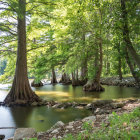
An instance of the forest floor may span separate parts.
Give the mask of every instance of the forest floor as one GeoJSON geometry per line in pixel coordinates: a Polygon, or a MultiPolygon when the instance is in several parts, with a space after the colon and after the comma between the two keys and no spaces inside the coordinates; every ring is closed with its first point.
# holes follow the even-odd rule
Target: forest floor
{"type": "MultiPolygon", "coordinates": [[[[114,112],[119,115],[132,112],[135,108],[140,107],[140,99],[126,99],[128,100],[114,101],[110,102],[104,101],[104,103],[102,99],[102,101],[98,101],[87,105],[93,114],[92,115],[85,118],[84,119],[71,122],[64,124],[64,123],[60,121],[55,124],[51,129],[45,132],[40,132],[35,135],[35,138],[36,136],[38,140],[51,140],[52,138],[57,139],[62,139],[66,137],[72,137],[78,135],[79,133],[81,134],[86,132],[85,128],[90,129],[88,128],[92,127],[92,133],[94,133],[94,130],[102,128],[101,127],[103,122],[107,128],[109,125],[109,118],[114,115],[111,113],[114,112]],[[91,122],[92,125],[89,125],[88,122],[91,122]],[[90,108],[91,104],[93,108],[90,108]]],[[[129,128],[128,124],[124,124],[125,126],[129,128]]]]}
{"type": "Polygon", "coordinates": [[[123,79],[121,80],[119,80],[119,77],[115,76],[113,77],[101,78],[100,82],[101,82],[102,85],[107,85],[118,86],[129,87],[133,87],[140,88],[140,85],[139,85],[136,83],[134,78],[132,77],[123,77],[123,79]]]}

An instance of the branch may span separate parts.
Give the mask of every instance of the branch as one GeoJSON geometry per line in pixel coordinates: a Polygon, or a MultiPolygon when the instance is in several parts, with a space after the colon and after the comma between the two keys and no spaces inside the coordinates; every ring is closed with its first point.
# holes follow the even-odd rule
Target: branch
{"type": "Polygon", "coordinates": [[[25,4],[29,4],[32,3],[30,4],[35,3],[47,5],[57,5],[51,2],[43,2],[39,1],[41,2],[37,1],[39,2],[29,2],[25,4]]]}
{"type": "Polygon", "coordinates": [[[9,52],[16,53],[16,51],[8,50],[0,50],[0,54],[2,52],[9,52]]]}
{"type": "Polygon", "coordinates": [[[14,42],[12,41],[17,41],[17,39],[13,39],[15,40],[9,40],[6,42],[1,43],[0,46],[5,45],[3,44],[14,42]]]}
{"type": "Polygon", "coordinates": [[[12,7],[9,3],[0,1],[0,3],[2,3],[4,5],[8,6],[15,12],[17,11],[13,8],[15,7],[12,7]]]}

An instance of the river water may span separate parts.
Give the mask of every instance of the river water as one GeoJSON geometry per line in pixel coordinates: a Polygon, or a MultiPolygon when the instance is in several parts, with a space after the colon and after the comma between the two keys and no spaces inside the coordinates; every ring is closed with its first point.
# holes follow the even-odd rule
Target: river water
{"type": "MultiPolygon", "coordinates": [[[[63,110],[64,109],[57,109],[47,108],[46,106],[40,107],[4,107],[0,106],[0,128],[5,127],[32,127],[36,129],[36,131],[45,131],[55,124],[58,121],[62,121],[65,123],[78,119],[81,119],[91,114],[90,113],[90,112],[86,110],[75,109],[71,108],[63,110]]],[[[94,100],[101,99],[105,99],[103,100],[109,99],[130,98],[134,97],[136,98],[140,98],[140,89],[132,88],[121,87],[109,86],[104,86],[105,88],[105,92],[97,93],[99,92],[92,92],[88,93],[83,91],[81,86],[75,87],[70,86],[72,85],[64,85],[59,84],[55,85],[46,85],[42,87],[32,89],[42,98],[48,100],[55,100],[61,102],[67,101],[84,102],[90,102],[94,100]]],[[[0,85],[0,101],[4,100],[7,94],[9,89],[10,88],[7,87],[11,85],[0,85]]],[[[5,134],[7,139],[8,138],[12,136],[13,136],[15,129],[11,128],[13,129],[0,129],[0,134],[5,134]]]]}

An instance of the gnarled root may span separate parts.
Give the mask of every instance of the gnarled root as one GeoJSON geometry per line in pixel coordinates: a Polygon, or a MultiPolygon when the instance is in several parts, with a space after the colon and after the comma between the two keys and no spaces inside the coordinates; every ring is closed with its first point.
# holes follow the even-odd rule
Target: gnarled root
{"type": "Polygon", "coordinates": [[[89,83],[88,81],[86,85],[84,85],[83,90],[86,91],[92,92],[93,91],[97,91],[98,92],[106,90],[101,86],[102,85],[98,82],[94,81],[90,81],[89,83]]]}

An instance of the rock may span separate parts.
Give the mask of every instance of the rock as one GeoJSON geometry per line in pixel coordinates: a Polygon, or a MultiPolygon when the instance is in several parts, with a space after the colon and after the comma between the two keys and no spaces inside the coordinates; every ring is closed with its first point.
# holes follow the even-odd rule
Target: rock
{"type": "Polygon", "coordinates": [[[64,123],[62,121],[58,121],[54,126],[55,128],[59,127],[64,126],[64,123]]]}
{"type": "Polygon", "coordinates": [[[71,125],[69,125],[64,128],[68,129],[72,129],[74,127],[71,125]]]}
{"type": "Polygon", "coordinates": [[[94,105],[92,104],[86,104],[88,105],[84,108],[89,109],[94,109],[94,105]]]}
{"type": "Polygon", "coordinates": [[[108,113],[108,110],[104,110],[104,109],[97,108],[94,113],[97,114],[103,114],[108,113]]]}
{"type": "Polygon", "coordinates": [[[113,109],[120,108],[122,108],[124,105],[124,103],[120,102],[122,103],[112,103],[111,105],[113,109]]]}
{"type": "Polygon", "coordinates": [[[6,135],[0,135],[0,140],[4,140],[5,136],[6,135]]]}
{"type": "Polygon", "coordinates": [[[74,121],[70,122],[69,121],[69,125],[73,125],[74,123],[74,121]]]}
{"type": "Polygon", "coordinates": [[[63,137],[59,136],[58,135],[58,139],[61,139],[63,137]]]}
{"type": "Polygon", "coordinates": [[[61,127],[65,125],[62,121],[59,121],[53,125],[50,130],[46,131],[49,132],[59,127],[61,127]]]}
{"type": "Polygon", "coordinates": [[[112,102],[112,100],[98,100],[93,102],[94,106],[102,106],[108,104],[112,102]]]}
{"type": "Polygon", "coordinates": [[[12,138],[8,138],[8,140],[14,140],[14,137],[10,137],[12,138]]]}
{"type": "Polygon", "coordinates": [[[36,133],[34,128],[20,128],[16,129],[14,136],[14,140],[19,140],[24,138],[28,138],[34,136],[36,133]]]}
{"type": "Polygon", "coordinates": [[[53,108],[61,108],[61,104],[56,104],[51,107],[53,108]]]}
{"type": "Polygon", "coordinates": [[[74,108],[79,109],[84,109],[84,107],[82,106],[77,106],[74,108]]]}
{"type": "Polygon", "coordinates": [[[68,133],[69,131],[70,130],[65,130],[65,133],[68,133]]]}
{"type": "Polygon", "coordinates": [[[44,136],[44,132],[38,132],[37,134],[37,138],[40,139],[42,139],[40,138],[44,136]]]}
{"type": "Polygon", "coordinates": [[[37,106],[38,104],[38,102],[34,102],[30,105],[33,106],[37,106]]]}
{"type": "Polygon", "coordinates": [[[54,134],[59,133],[59,129],[55,129],[50,133],[54,134]]]}
{"type": "Polygon", "coordinates": [[[87,117],[82,120],[83,122],[88,121],[95,121],[96,119],[96,117],[94,116],[90,116],[88,117],[87,117]]]}

